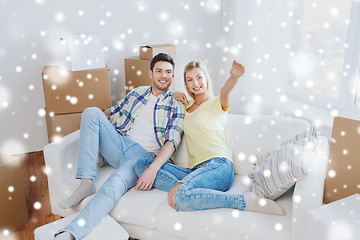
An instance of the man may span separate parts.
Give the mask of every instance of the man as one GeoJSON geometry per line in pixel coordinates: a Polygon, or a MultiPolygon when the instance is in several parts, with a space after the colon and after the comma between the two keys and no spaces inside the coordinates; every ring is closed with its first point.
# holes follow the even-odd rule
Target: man
{"type": "MultiPolygon", "coordinates": [[[[114,106],[103,112],[97,108],[88,108],[83,112],[80,131],[80,143],[78,165],[76,178],[82,180],[79,188],[67,199],[63,200],[60,204],[63,208],[68,208],[76,205],[83,199],[95,193],[93,180],[96,176],[96,170],[98,150],[112,167],[117,169],[109,178],[95,195],[72,222],[62,230],[55,234],[55,239],[80,239],[90,232],[115,205],[124,193],[136,184],[137,177],[133,169],[137,161],[142,158],[155,158],[154,165],[160,167],[170,159],[180,141],[182,132],[182,122],[184,118],[184,106],[175,100],[169,88],[174,77],[174,63],[170,56],[160,53],[151,60],[149,74],[153,84],[149,87],[142,87],[136,88],[114,106]],[[79,227],[79,219],[83,225],[79,227]],[[113,124],[108,121],[110,117],[113,124]]],[[[153,184],[157,172],[153,166],[150,170],[144,172],[139,181],[148,186],[153,184]]]]}

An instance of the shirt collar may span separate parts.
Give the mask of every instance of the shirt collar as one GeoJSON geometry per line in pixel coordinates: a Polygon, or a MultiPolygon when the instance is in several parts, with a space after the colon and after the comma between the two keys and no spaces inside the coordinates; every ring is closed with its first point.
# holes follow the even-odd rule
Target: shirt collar
{"type": "MultiPolygon", "coordinates": [[[[168,90],[159,96],[161,100],[164,100],[168,97],[173,95],[172,90],[171,92],[170,87],[168,90]]],[[[148,90],[147,91],[148,94],[151,94],[151,87],[153,86],[149,86],[148,90]]]]}

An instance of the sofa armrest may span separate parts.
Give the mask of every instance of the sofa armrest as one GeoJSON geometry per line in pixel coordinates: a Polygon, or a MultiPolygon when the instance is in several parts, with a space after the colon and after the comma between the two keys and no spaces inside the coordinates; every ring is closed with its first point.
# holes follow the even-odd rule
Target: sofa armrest
{"type": "MultiPolygon", "coordinates": [[[[46,167],[46,171],[48,179],[48,184],[51,208],[53,214],[64,216],[64,210],[59,208],[58,204],[60,200],[64,199],[69,192],[73,192],[78,185],[77,181],[74,177],[76,173],[79,148],[79,130],[66,136],[47,145],[43,149],[46,167]]],[[[66,215],[71,214],[70,210],[66,215]]]]}
{"type": "Polygon", "coordinates": [[[303,181],[296,183],[292,199],[293,203],[292,207],[291,232],[291,239],[296,240],[305,239],[307,215],[307,211],[317,207],[321,206],[323,202],[324,184],[326,176],[326,172],[328,160],[329,145],[326,137],[320,136],[319,139],[318,151],[316,161],[307,175],[303,181]]]}

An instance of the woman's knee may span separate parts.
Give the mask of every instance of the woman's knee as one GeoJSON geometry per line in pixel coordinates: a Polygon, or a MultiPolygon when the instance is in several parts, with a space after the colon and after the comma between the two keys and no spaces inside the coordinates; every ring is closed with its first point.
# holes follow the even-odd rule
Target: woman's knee
{"type": "Polygon", "coordinates": [[[185,184],[179,182],[169,191],[168,196],[168,202],[169,206],[176,210],[180,209],[179,208],[179,203],[181,206],[181,201],[183,193],[183,188],[181,187],[185,184]],[[175,200],[176,199],[178,200],[175,200]]]}
{"type": "Polygon", "coordinates": [[[153,161],[153,159],[151,158],[142,158],[144,159],[139,159],[136,164],[134,168],[135,173],[139,178],[145,170],[150,166],[153,161]]]}

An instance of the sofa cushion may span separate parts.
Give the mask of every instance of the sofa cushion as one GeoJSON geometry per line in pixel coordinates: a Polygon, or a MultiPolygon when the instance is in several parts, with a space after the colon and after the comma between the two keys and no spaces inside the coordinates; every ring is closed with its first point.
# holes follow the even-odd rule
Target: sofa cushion
{"type": "MultiPolygon", "coordinates": [[[[151,229],[155,229],[156,213],[159,207],[167,198],[167,193],[163,191],[154,188],[149,191],[140,191],[132,188],[126,193],[122,197],[115,206],[108,214],[118,222],[131,224],[151,229]]],[[[97,175],[94,182],[97,192],[115,170],[115,169],[107,164],[102,167],[98,168],[97,175]]],[[[63,214],[60,216],[68,216],[76,212],[80,212],[95,195],[91,195],[82,201],[77,206],[67,209],[61,209],[63,214]]],[[[70,177],[65,184],[67,187],[67,194],[71,194],[76,188],[80,181],[70,177]]],[[[66,195],[62,198],[68,197],[66,195]]]]}
{"type": "MultiPolygon", "coordinates": [[[[290,235],[291,207],[291,193],[287,193],[276,201],[288,214],[285,216],[279,216],[229,209],[217,209],[189,212],[178,212],[170,207],[165,201],[158,210],[156,227],[160,231],[173,236],[177,236],[186,239],[267,239],[288,240],[290,235]]],[[[237,193],[241,193],[249,189],[249,181],[247,176],[240,176],[235,176],[233,187],[228,192],[237,193]]]]}
{"type": "Polygon", "coordinates": [[[258,195],[274,200],[283,194],[297,182],[302,180],[308,172],[311,164],[316,157],[315,148],[317,140],[316,130],[312,128],[299,134],[294,137],[284,141],[268,153],[257,156],[257,160],[253,171],[249,172],[249,176],[253,181],[251,185],[251,191],[255,192],[258,195]]]}
{"type": "Polygon", "coordinates": [[[240,175],[248,175],[253,168],[254,159],[256,159],[256,155],[267,152],[276,146],[282,141],[291,137],[305,130],[309,127],[309,123],[302,119],[274,116],[270,116],[241,115],[229,114],[228,123],[226,127],[226,139],[233,151],[234,173],[240,175]]]}
{"type": "Polygon", "coordinates": [[[155,229],[157,218],[156,213],[161,205],[165,202],[167,203],[167,192],[162,191],[154,188],[148,191],[144,191],[136,190],[132,188],[120,199],[113,209],[109,214],[111,216],[117,221],[121,224],[122,223],[132,224],[135,225],[150,229],[155,229]]]}

